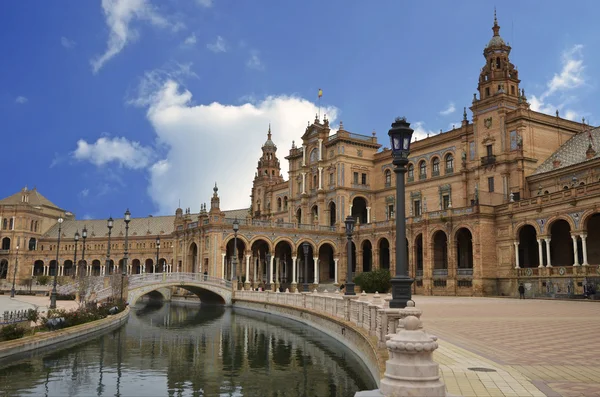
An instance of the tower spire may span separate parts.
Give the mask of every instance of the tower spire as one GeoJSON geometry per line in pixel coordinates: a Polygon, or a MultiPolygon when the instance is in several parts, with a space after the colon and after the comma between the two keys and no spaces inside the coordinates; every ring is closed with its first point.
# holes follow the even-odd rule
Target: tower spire
{"type": "Polygon", "coordinates": [[[494,7],[494,24],[492,29],[494,33],[494,36],[499,36],[499,33],[500,27],[498,24],[496,11],[496,7],[494,7]]]}
{"type": "Polygon", "coordinates": [[[271,131],[271,125],[269,122],[268,135],[268,140],[271,140],[271,134],[272,136],[271,131]]]}

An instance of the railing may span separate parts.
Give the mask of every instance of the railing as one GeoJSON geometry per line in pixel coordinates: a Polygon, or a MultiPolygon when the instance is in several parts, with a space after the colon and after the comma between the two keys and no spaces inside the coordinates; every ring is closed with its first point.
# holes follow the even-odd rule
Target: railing
{"type": "Polygon", "coordinates": [[[26,310],[19,310],[15,311],[5,311],[0,319],[0,324],[11,324],[13,323],[26,321],[28,318],[28,311],[26,310]]]}
{"type": "Polygon", "coordinates": [[[6,249],[1,249],[0,251],[0,255],[5,254],[9,254],[10,250],[6,249]]]}
{"type": "Polygon", "coordinates": [[[473,274],[473,269],[471,268],[458,268],[457,271],[457,275],[460,276],[472,276],[473,274]]]}
{"type": "Polygon", "coordinates": [[[363,135],[354,133],[350,133],[348,134],[351,139],[355,139],[369,142],[373,141],[373,138],[370,136],[363,135]]]}
{"type": "Polygon", "coordinates": [[[448,269],[433,269],[433,276],[448,276],[448,269]]]}
{"type": "Polygon", "coordinates": [[[361,189],[369,189],[370,187],[370,185],[369,184],[355,183],[356,182],[352,183],[352,188],[361,189]]]}
{"type": "Polygon", "coordinates": [[[496,156],[494,155],[491,155],[487,156],[481,157],[481,165],[483,166],[492,165],[496,163],[496,156]]]}
{"type": "Polygon", "coordinates": [[[454,170],[453,168],[446,168],[445,173],[446,175],[451,174],[455,171],[454,170]]]}

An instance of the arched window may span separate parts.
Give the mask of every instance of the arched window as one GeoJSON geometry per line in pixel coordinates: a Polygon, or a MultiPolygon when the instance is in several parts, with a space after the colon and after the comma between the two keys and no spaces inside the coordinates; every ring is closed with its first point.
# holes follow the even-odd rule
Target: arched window
{"type": "Polygon", "coordinates": [[[283,202],[284,210],[287,210],[288,208],[288,197],[286,196],[284,196],[283,202]]]}
{"type": "Polygon", "coordinates": [[[315,189],[318,187],[317,182],[317,175],[313,175],[313,184],[312,188],[315,189]]]}
{"type": "Polygon", "coordinates": [[[445,158],[445,163],[446,171],[448,172],[452,172],[454,167],[454,163],[453,156],[452,154],[447,154],[445,158]]]}
{"type": "Polygon", "coordinates": [[[425,178],[427,173],[426,167],[426,163],[424,160],[419,163],[419,172],[420,178],[425,178]]]}
{"type": "Polygon", "coordinates": [[[440,161],[441,160],[437,157],[435,157],[432,161],[432,175],[436,176],[439,175],[440,161]]]}
{"type": "Polygon", "coordinates": [[[282,202],[281,198],[277,198],[277,210],[280,211],[282,210],[282,202]]]}
{"type": "Polygon", "coordinates": [[[385,172],[385,186],[387,187],[391,186],[391,172],[388,168],[385,172]]]}
{"type": "Polygon", "coordinates": [[[409,179],[413,179],[414,177],[414,166],[413,164],[409,164],[408,167],[408,177],[409,179]]]}
{"type": "Polygon", "coordinates": [[[310,152],[310,163],[313,163],[318,161],[318,150],[319,149],[315,148],[310,152]]]}

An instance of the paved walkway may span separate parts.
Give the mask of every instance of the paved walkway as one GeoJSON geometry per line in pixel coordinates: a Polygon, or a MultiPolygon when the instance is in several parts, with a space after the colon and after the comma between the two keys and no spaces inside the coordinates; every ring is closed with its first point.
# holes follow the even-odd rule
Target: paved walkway
{"type": "Polygon", "coordinates": [[[600,302],[579,301],[525,300],[500,298],[442,297],[415,296],[416,306],[423,310],[424,329],[439,337],[440,347],[435,353],[435,360],[439,363],[444,380],[450,393],[466,396],[503,396],[600,397],[600,363],[597,358],[600,353],[600,302]]]}
{"type": "MultiPolygon", "coordinates": [[[[50,304],[50,298],[45,296],[38,296],[16,295],[14,299],[11,299],[9,295],[0,295],[0,316],[4,311],[25,310],[32,308],[38,308],[39,313],[46,313],[50,304]]],[[[79,307],[75,301],[71,301],[57,300],[57,308],[63,308],[69,310],[79,307]]]]}

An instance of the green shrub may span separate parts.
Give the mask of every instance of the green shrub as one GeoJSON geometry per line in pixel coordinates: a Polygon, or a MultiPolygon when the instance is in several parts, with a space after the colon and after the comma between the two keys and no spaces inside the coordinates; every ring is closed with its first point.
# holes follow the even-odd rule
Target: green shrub
{"type": "Polygon", "coordinates": [[[368,293],[372,293],[376,292],[383,293],[387,293],[391,287],[391,277],[389,269],[379,269],[369,272],[364,272],[360,274],[354,278],[354,283],[360,287],[364,291],[368,293]]]}
{"type": "Polygon", "coordinates": [[[6,341],[11,340],[18,339],[23,337],[25,333],[25,329],[15,324],[11,324],[4,326],[0,331],[0,337],[4,340],[6,341]]]}
{"type": "Polygon", "coordinates": [[[38,275],[36,279],[39,284],[40,285],[44,286],[47,285],[50,279],[50,277],[45,275],[40,275],[39,277],[38,275]]]}
{"type": "Polygon", "coordinates": [[[37,309],[29,309],[27,313],[27,317],[28,321],[36,323],[37,323],[40,317],[39,311],[38,313],[37,309]]]}

